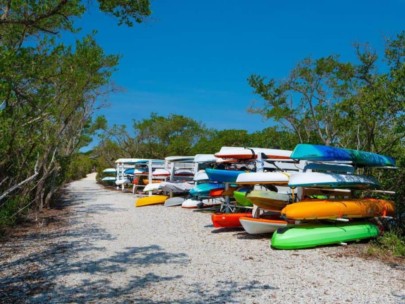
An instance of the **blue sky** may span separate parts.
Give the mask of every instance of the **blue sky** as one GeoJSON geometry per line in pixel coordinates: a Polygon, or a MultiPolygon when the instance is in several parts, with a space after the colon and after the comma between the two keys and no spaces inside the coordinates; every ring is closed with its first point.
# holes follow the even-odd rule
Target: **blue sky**
{"type": "Polygon", "coordinates": [[[130,28],[116,25],[116,19],[100,14],[93,5],[80,22],[84,32],[97,31],[96,39],[108,54],[121,54],[119,69],[113,76],[114,83],[123,88],[123,92],[110,95],[108,99],[110,106],[96,113],[105,115],[110,124],[125,124],[132,130],[132,121],[147,119],[152,112],[165,116],[177,114],[192,118],[210,128],[219,129],[244,129],[250,132],[258,131],[273,124],[260,116],[247,113],[247,109],[254,100],[260,101],[260,97],[254,94],[247,81],[249,75],[258,74],[270,78],[283,79],[305,57],[318,58],[335,54],[345,61],[355,62],[354,43],[369,43],[379,54],[383,53],[386,38],[392,38],[405,28],[405,0],[388,0],[384,1],[368,0],[314,1],[225,0],[152,0],[152,15],[143,23],[130,28]]]}

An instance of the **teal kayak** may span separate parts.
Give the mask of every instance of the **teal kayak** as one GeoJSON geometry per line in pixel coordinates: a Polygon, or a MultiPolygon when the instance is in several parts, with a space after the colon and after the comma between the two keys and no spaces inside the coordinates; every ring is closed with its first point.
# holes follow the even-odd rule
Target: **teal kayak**
{"type": "Polygon", "coordinates": [[[293,151],[291,155],[292,159],[302,160],[319,161],[352,161],[355,165],[360,166],[380,167],[391,166],[389,167],[395,166],[395,160],[391,157],[369,152],[358,150],[347,149],[334,147],[330,146],[307,144],[298,144],[293,151]]]}
{"type": "Polygon", "coordinates": [[[273,235],[271,239],[271,247],[278,249],[300,249],[337,244],[348,242],[361,240],[376,237],[379,235],[379,230],[377,226],[371,223],[365,222],[355,222],[353,223],[310,224],[299,226],[289,227],[278,229],[273,235]]]}
{"type": "Polygon", "coordinates": [[[196,185],[191,189],[189,190],[189,194],[193,197],[204,197],[209,196],[210,191],[212,190],[219,189],[223,189],[225,188],[224,184],[220,183],[201,183],[196,185]]]}

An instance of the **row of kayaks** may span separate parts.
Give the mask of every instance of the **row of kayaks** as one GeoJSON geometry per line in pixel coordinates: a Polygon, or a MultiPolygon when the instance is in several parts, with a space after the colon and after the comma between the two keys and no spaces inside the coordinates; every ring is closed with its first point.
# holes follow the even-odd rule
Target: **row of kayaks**
{"type": "Polygon", "coordinates": [[[270,246],[276,249],[302,249],[330,245],[339,244],[373,238],[378,236],[380,231],[377,225],[368,221],[356,221],[348,223],[334,222],[321,222],[305,223],[297,225],[288,222],[276,216],[271,216],[259,218],[252,217],[251,213],[236,213],[232,214],[214,213],[211,218],[215,228],[230,228],[243,227],[248,234],[272,234],[270,246]]]}
{"type": "Polygon", "coordinates": [[[185,208],[200,208],[217,206],[211,218],[214,228],[230,228],[241,227],[249,234],[272,234],[271,247],[279,249],[298,249],[350,242],[376,237],[380,233],[375,218],[393,216],[395,209],[394,201],[369,197],[353,198],[353,190],[375,190],[380,186],[377,180],[370,176],[354,174],[358,167],[376,167],[391,168],[395,166],[395,162],[392,158],[368,152],[315,145],[299,145],[289,154],[284,150],[277,151],[270,149],[225,147],[214,156],[223,158],[235,165],[231,168],[206,168],[207,181],[193,185],[187,196],[179,197],[158,194],[137,198],[136,207],[160,204],[168,206],[181,206],[185,208]],[[260,170],[247,170],[243,165],[253,158],[257,167],[263,165],[260,170]],[[222,206],[232,204],[236,207],[225,211],[222,206]]]}

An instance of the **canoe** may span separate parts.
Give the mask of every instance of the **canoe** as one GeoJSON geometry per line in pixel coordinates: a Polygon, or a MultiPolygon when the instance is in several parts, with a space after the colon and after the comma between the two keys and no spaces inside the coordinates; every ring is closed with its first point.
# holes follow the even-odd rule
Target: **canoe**
{"type": "Polygon", "coordinates": [[[272,218],[254,218],[242,217],[241,219],[240,217],[240,222],[245,231],[249,234],[259,234],[272,233],[278,229],[279,228],[285,227],[288,225],[287,221],[281,220],[282,219],[276,217],[272,218]]]}
{"type": "Polygon", "coordinates": [[[362,199],[345,199],[341,200],[337,199],[335,200],[331,199],[327,200],[313,200],[303,201],[291,204],[288,205],[281,210],[281,215],[283,218],[295,220],[309,220],[326,219],[349,218],[363,218],[381,216],[393,216],[395,208],[394,203],[395,202],[387,200],[370,198],[366,198],[362,199]]]}
{"type": "Polygon", "coordinates": [[[283,185],[287,185],[289,181],[290,177],[290,174],[285,172],[246,172],[238,175],[236,182],[237,184],[246,185],[264,184],[283,185]]]}
{"type": "Polygon", "coordinates": [[[358,166],[383,167],[390,167],[395,166],[395,160],[391,157],[369,152],[358,150],[347,149],[328,146],[321,145],[303,144],[298,144],[293,151],[291,155],[292,159],[302,160],[321,161],[349,161],[358,166]]]}
{"type": "Polygon", "coordinates": [[[252,217],[252,213],[250,212],[243,212],[239,213],[216,213],[212,214],[211,219],[214,226],[214,227],[219,228],[230,228],[241,227],[241,224],[239,220],[242,217],[247,218],[252,217]]]}
{"type": "Polygon", "coordinates": [[[254,190],[247,194],[247,197],[252,203],[260,208],[267,210],[273,210],[277,211],[281,210],[290,202],[291,196],[288,194],[265,190],[254,190]]]}
{"type": "Polygon", "coordinates": [[[189,190],[189,194],[194,197],[205,197],[209,196],[210,191],[216,189],[223,189],[225,188],[224,184],[220,183],[215,183],[212,182],[208,183],[203,183],[195,185],[194,187],[189,190]]]}
{"type": "Polygon", "coordinates": [[[235,170],[214,169],[211,168],[206,168],[205,171],[211,181],[221,182],[224,183],[224,182],[233,183],[237,180],[238,175],[242,173],[245,173],[245,171],[235,170]]]}
{"type": "Polygon", "coordinates": [[[303,173],[296,173],[291,175],[288,184],[288,186],[293,188],[298,187],[316,187],[339,188],[364,189],[374,189],[379,187],[379,182],[374,178],[370,176],[349,174],[328,173],[314,172],[307,172],[303,173]]]}
{"type": "Polygon", "coordinates": [[[219,197],[217,198],[213,198],[198,200],[200,199],[190,198],[185,200],[182,204],[182,208],[187,208],[191,209],[200,208],[207,208],[216,206],[220,206],[225,201],[223,197],[219,197]]]}
{"type": "Polygon", "coordinates": [[[164,202],[164,206],[166,207],[181,206],[182,204],[185,200],[185,198],[180,196],[175,197],[169,198],[164,202]]]}
{"type": "Polygon", "coordinates": [[[262,148],[256,148],[234,147],[229,147],[225,146],[220,148],[219,152],[215,153],[215,156],[220,158],[239,159],[239,160],[256,159],[262,152],[268,159],[290,159],[291,151],[287,150],[272,149],[262,148]]]}
{"type": "Polygon", "coordinates": [[[233,196],[238,206],[249,207],[253,206],[253,204],[250,199],[246,196],[249,191],[251,191],[251,189],[246,187],[247,188],[240,188],[237,190],[233,192],[233,196]]]}
{"type": "Polygon", "coordinates": [[[152,205],[160,204],[164,204],[165,202],[169,197],[164,195],[153,195],[149,196],[143,197],[137,199],[135,205],[137,207],[147,206],[152,205]]]}
{"type": "Polygon", "coordinates": [[[348,223],[320,224],[306,225],[282,228],[275,231],[271,239],[271,247],[278,249],[299,249],[330,245],[372,238],[379,236],[379,230],[376,225],[365,222],[354,223],[348,223]]]}

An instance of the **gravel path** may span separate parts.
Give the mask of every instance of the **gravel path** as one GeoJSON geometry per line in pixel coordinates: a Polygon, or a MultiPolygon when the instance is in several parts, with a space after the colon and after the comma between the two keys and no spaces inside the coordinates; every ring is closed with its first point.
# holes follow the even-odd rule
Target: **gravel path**
{"type": "Polygon", "coordinates": [[[286,251],[271,250],[269,246],[269,236],[250,236],[242,230],[215,230],[212,226],[209,213],[197,212],[179,207],[154,206],[134,208],[135,196],[131,193],[125,193],[106,189],[96,184],[94,174],[69,185],[67,199],[72,209],[67,227],[50,233],[35,233],[24,239],[5,244],[0,257],[0,303],[190,303],[405,303],[405,267],[400,265],[389,265],[377,261],[365,260],[350,254],[350,247],[328,247],[308,250],[286,251]],[[19,251],[10,255],[10,247],[19,251]],[[20,274],[27,269],[35,270],[25,274],[20,274]],[[20,285],[19,294],[14,289],[20,285]]]}

